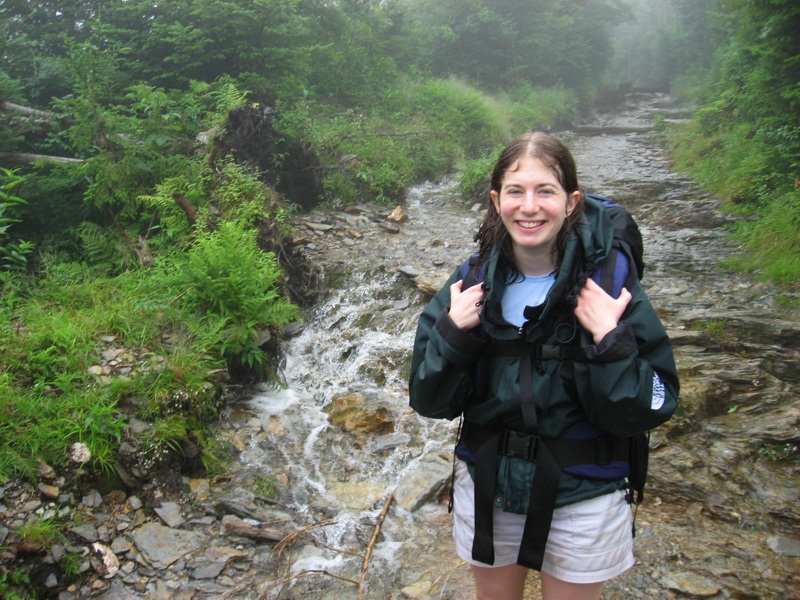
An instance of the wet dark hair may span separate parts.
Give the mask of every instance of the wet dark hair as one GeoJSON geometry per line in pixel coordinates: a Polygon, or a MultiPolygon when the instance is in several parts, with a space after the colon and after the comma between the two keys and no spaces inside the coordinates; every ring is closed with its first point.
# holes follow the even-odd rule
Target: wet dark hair
{"type": "MultiPolygon", "coordinates": [[[[494,165],[490,181],[490,188],[499,195],[506,172],[522,158],[536,158],[552,169],[559,182],[568,194],[579,190],[576,164],[572,155],[564,143],[548,134],[541,132],[528,132],[516,138],[503,149],[494,165]]],[[[479,245],[479,263],[487,262],[493,249],[496,248],[513,275],[518,274],[514,258],[512,240],[499,215],[489,199],[489,206],[476,238],[479,245]]],[[[567,242],[572,229],[583,213],[585,201],[583,193],[572,212],[567,218],[557,236],[554,251],[554,263],[559,266],[563,258],[567,242]]]]}

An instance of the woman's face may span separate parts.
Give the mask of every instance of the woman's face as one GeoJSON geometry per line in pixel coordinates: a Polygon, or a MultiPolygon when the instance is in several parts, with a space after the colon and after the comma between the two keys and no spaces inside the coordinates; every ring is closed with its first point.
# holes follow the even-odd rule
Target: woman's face
{"type": "Polygon", "coordinates": [[[514,253],[520,269],[534,260],[552,256],[557,236],[566,218],[576,206],[580,196],[579,190],[568,194],[562,186],[554,171],[537,158],[525,157],[513,164],[505,173],[499,193],[493,189],[490,193],[490,197],[513,241],[514,253]]]}

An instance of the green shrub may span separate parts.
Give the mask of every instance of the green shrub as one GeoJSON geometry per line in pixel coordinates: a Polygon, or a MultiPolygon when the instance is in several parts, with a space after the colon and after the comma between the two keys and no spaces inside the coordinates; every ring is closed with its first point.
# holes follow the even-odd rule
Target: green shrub
{"type": "Polygon", "coordinates": [[[778,198],[757,212],[757,219],[743,220],[736,225],[734,235],[745,245],[745,250],[726,262],[728,266],[756,273],[763,279],[773,281],[788,286],[796,291],[800,280],[800,191],[794,191],[778,198]]]}
{"type": "Polygon", "coordinates": [[[543,129],[548,129],[558,125],[571,122],[578,116],[579,102],[576,93],[561,87],[551,88],[538,88],[529,84],[525,84],[509,90],[504,97],[507,106],[509,130],[513,136],[532,130],[543,129]]]}
{"type": "Polygon", "coordinates": [[[287,324],[298,316],[300,310],[283,296],[278,283],[283,274],[274,254],[263,252],[257,245],[254,232],[239,222],[222,222],[218,230],[199,234],[192,248],[176,261],[173,273],[174,282],[180,289],[182,306],[192,315],[186,321],[186,326],[195,337],[198,347],[209,353],[219,353],[230,361],[238,361],[253,369],[266,368],[268,357],[259,348],[259,331],[287,324]]]}
{"type": "Polygon", "coordinates": [[[497,149],[480,158],[472,160],[465,161],[462,167],[458,185],[461,196],[467,201],[481,202],[482,203],[488,202],[489,186],[489,178],[497,156],[500,152],[500,148],[497,149]]]}
{"type": "Polygon", "coordinates": [[[28,203],[25,200],[12,194],[12,189],[26,181],[23,177],[17,175],[12,171],[5,169],[0,169],[0,284],[4,285],[10,282],[12,273],[26,271],[28,267],[28,257],[32,252],[35,246],[30,242],[12,238],[10,231],[15,224],[20,222],[19,209],[28,203]]]}

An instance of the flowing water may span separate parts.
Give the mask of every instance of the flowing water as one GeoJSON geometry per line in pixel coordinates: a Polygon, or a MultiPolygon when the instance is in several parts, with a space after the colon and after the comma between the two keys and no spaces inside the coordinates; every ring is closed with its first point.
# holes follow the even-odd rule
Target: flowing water
{"type": "MultiPolygon", "coordinates": [[[[410,189],[404,208],[410,218],[392,230],[380,226],[388,212],[366,207],[357,212],[305,215],[301,223],[321,223],[304,248],[323,273],[318,302],[306,312],[302,330],[283,344],[285,388],[262,388],[248,400],[244,418],[252,427],[239,461],[258,478],[275,483],[283,506],[272,513],[298,529],[309,527],[306,537],[284,551],[257,591],[264,598],[463,598],[469,597],[469,572],[453,553],[449,517],[436,485],[432,499],[414,502],[417,473],[423,483],[447,477],[456,424],[421,418],[407,410],[407,378],[416,320],[427,300],[424,282],[437,287],[472,250],[480,212],[459,202],[452,181],[410,189]],[[394,499],[383,519],[382,510],[389,495],[394,499]]],[[[650,95],[633,98],[624,112],[594,118],[590,134],[579,129],[558,133],[575,152],[582,188],[613,197],[635,214],[645,240],[645,286],[673,340],[682,380],[682,413],[653,434],[650,491],[638,517],[637,567],[607,588],[606,598],[673,598],[679,590],[711,597],[787,598],[797,593],[799,562],[793,553],[800,525],[797,459],[775,460],[800,442],[798,388],[798,321],[776,303],[776,289],[721,269],[718,261],[736,251],[721,229],[730,220],[713,198],[701,196],[689,181],[671,172],[657,133],[648,130],[656,113],[673,120],[682,116],[667,96],[650,95]]]]}

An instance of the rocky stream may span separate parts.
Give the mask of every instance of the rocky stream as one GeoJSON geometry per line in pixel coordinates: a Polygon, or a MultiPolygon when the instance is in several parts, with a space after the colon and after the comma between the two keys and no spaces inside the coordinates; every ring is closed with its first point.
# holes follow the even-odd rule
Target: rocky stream
{"type": "MultiPolygon", "coordinates": [[[[416,319],[430,296],[470,253],[483,206],[464,206],[450,181],[415,186],[399,209],[363,205],[339,212],[312,211],[297,218],[299,251],[318,268],[319,296],[283,344],[285,386],[256,388],[246,399],[228,404],[219,429],[219,444],[236,450],[226,473],[208,478],[185,478],[169,489],[134,490],[91,491],[80,499],[17,483],[0,487],[0,548],[14,524],[34,515],[79,514],[68,541],[48,549],[39,569],[53,598],[150,599],[472,599],[470,570],[454,553],[446,496],[456,423],[423,419],[408,409],[406,384],[416,319]],[[53,565],[69,552],[84,555],[82,583],[63,585],[53,565]]],[[[671,171],[660,134],[651,128],[657,114],[667,122],[687,116],[668,96],[632,94],[624,109],[556,134],[568,142],[578,161],[582,188],[612,197],[635,214],[645,240],[645,287],[672,339],[681,377],[681,411],[668,423],[652,433],[650,471],[645,500],[636,514],[636,566],[606,586],[605,599],[741,598],[800,599],[800,321],[771,286],[722,268],[719,262],[738,251],[723,231],[732,218],[713,197],[699,193],[692,183],[671,171]]],[[[540,598],[535,574],[531,574],[526,599],[540,598]]]]}

